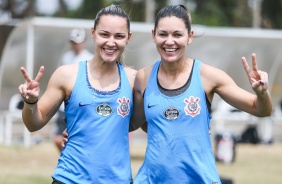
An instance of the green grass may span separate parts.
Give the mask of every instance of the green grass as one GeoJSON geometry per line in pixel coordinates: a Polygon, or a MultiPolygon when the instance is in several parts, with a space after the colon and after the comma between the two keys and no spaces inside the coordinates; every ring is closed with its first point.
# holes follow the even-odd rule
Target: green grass
{"type": "Polygon", "coordinates": [[[53,144],[49,142],[44,142],[40,144],[35,145],[30,148],[25,148],[21,146],[14,146],[8,147],[4,146],[0,146],[0,183],[7,184],[51,184],[52,181],[51,176],[57,163],[57,160],[59,156],[59,152],[58,152],[53,144]]]}
{"type": "Polygon", "coordinates": [[[234,163],[230,164],[226,164],[218,163],[217,165],[220,175],[225,177],[232,178],[236,184],[266,184],[264,183],[278,184],[282,183],[282,144],[277,143],[272,145],[242,145],[237,145],[237,156],[234,163]]]}
{"type": "Polygon", "coordinates": [[[49,177],[38,175],[36,174],[32,175],[28,175],[22,176],[13,174],[11,175],[7,175],[3,178],[0,179],[0,182],[4,184],[37,184],[51,184],[51,181],[49,177]]]}
{"type": "MultiPolygon", "coordinates": [[[[0,144],[0,184],[51,184],[52,181],[51,176],[56,166],[59,153],[52,142],[43,142],[30,148],[25,148],[21,146],[14,146],[8,147],[0,144]]],[[[266,184],[264,183],[278,184],[282,183],[282,143],[276,143],[271,145],[255,145],[243,144],[237,145],[235,162],[230,164],[217,163],[217,165],[220,176],[233,179],[235,184],[266,184]]],[[[145,149],[144,146],[134,146],[133,144],[131,150],[133,155],[132,159],[132,163],[133,177],[142,163],[143,155],[145,149]]]]}

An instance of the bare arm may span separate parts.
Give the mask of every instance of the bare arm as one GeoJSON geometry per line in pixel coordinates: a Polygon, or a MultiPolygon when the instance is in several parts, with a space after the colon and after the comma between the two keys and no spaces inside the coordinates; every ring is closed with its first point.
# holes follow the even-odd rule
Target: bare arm
{"type": "Polygon", "coordinates": [[[251,85],[253,90],[254,90],[255,94],[253,94],[243,89],[236,85],[232,78],[222,71],[205,65],[202,70],[201,73],[203,77],[203,81],[205,88],[206,92],[210,98],[210,100],[214,93],[216,93],[225,101],[236,108],[256,116],[261,117],[267,116],[271,115],[272,107],[271,97],[270,96],[267,87],[268,77],[266,72],[260,71],[257,68],[255,55],[253,53],[252,58],[252,69],[250,69],[246,60],[243,56],[242,62],[249,79],[251,85]]]}
{"type": "Polygon", "coordinates": [[[256,116],[262,117],[271,115],[272,111],[272,103],[270,94],[268,90],[268,75],[266,72],[258,70],[258,67],[256,61],[256,55],[252,53],[252,69],[249,67],[245,57],[242,57],[242,62],[245,70],[249,78],[250,83],[252,87],[252,88],[256,94],[255,102],[256,116]]]}
{"type": "Polygon", "coordinates": [[[142,69],[138,71],[134,82],[134,111],[131,119],[130,126],[130,130],[128,131],[133,131],[141,127],[142,125],[146,120],[144,112],[143,95],[145,89],[147,84],[148,76],[147,72],[148,73],[146,69],[142,69]]]}
{"type": "Polygon", "coordinates": [[[57,111],[64,98],[64,92],[59,79],[57,79],[61,77],[60,71],[56,70],[50,79],[46,90],[39,100],[39,83],[43,75],[44,71],[44,67],[41,67],[35,79],[33,80],[29,77],[25,69],[22,66],[21,71],[27,83],[19,85],[19,92],[24,100],[25,102],[22,113],[22,117],[25,124],[29,131],[33,132],[38,130],[45,126],[48,122],[54,115],[57,111]],[[35,104],[29,104],[33,102],[35,104]],[[35,102],[38,100],[37,104],[35,102]]]}

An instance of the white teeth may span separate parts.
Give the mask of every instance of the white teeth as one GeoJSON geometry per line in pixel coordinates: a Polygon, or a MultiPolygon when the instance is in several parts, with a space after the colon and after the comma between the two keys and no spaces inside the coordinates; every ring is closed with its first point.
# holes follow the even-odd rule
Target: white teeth
{"type": "Polygon", "coordinates": [[[167,52],[174,52],[178,49],[163,49],[167,52]]]}
{"type": "Polygon", "coordinates": [[[111,53],[116,51],[114,50],[105,49],[106,52],[111,52],[111,53]]]}

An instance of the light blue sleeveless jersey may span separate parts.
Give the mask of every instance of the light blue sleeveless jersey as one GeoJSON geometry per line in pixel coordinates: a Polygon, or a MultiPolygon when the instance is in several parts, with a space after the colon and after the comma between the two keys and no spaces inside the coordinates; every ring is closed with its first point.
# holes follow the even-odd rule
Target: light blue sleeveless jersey
{"type": "Polygon", "coordinates": [[[132,177],[131,171],[130,158],[128,134],[130,117],[133,111],[133,94],[126,74],[122,65],[118,64],[120,79],[120,84],[118,89],[108,92],[99,91],[92,88],[88,80],[87,73],[87,61],[79,62],[79,68],[77,78],[68,102],[69,102],[65,109],[65,113],[67,125],[68,137],[68,141],[59,159],[55,172],[52,176],[56,179],[67,184],[108,184],[112,183],[121,184],[129,184],[132,177]]]}
{"type": "Polygon", "coordinates": [[[209,135],[209,129],[211,116],[208,111],[205,94],[202,83],[200,73],[201,62],[195,60],[191,82],[189,88],[183,93],[177,96],[169,97],[161,93],[158,88],[157,81],[157,72],[161,61],[156,62],[152,70],[144,96],[144,106],[146,117],[148,124],[148,143],[144,162],[137,175],[134,180],[134,184],[221,184],[216,167],[209,135]]]}

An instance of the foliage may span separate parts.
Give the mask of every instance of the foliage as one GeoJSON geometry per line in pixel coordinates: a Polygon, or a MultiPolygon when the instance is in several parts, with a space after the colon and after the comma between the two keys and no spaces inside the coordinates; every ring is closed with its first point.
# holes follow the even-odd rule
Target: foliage
{"type": "Polygon", "coordinates": [[[243,0],[237,1],[239,0],[227,0],[229,1],[223,0],[196,0],[197,4],[197,6],[194,13],[194,19],[197,24],[202,24],[212,26],[216,26],[247,27],[251,27],[252,25],[252,11],[248,6],[247,1],[243,0]]]}
{"type": "MultiPolygon", "coordinates": [[[[59,154],[57,149],[51,140],[32,146],[30,149],[20,147],[0,145],[0,184],[49,184],[52,182],[51,175],[53,173],[56,166],[59,154]]],[[[270,145],[264,145],[238,144],[236,147],[236,158],[235,162],[231,164],[217,163],[218,171],[221,177],[230,178],[237,184],[263,184],[267,183],[276,184],[281,183],[282,179],[282,166],[281,168],[282,159],[281,155],[282,151],[282,144],[278,142],[270,145]]],[[[146,134],[139,134],[135,132],[132,132],[131,152],[132,174],[134,178],[143,161],[146,148],[146,134]]]]}
{"type": "Polygon", "coordinates": [[[261,27],[264,28],[281,29],[282,27],[282,1],[280,0],[264,0],[262,3],[261,17],[262,15],[261,27]]]}
{"type": "MultiPolygon", "coordinates": [[[[183,0],[183,3],[192,4],[196,7],[191,8],[191,11],[193,19],[193,23],[211,26],[252,27],[253,15],[253,10],[250,3],[257,1],[261,3],[261,12],[260,10],[261,18],[260,27],[265,28],[278,29],[282,28],[282,0],[207,0],[183,0]]],[[[76,10],[69,10],[66,5],[67,0],[58,0],[59,4],[59,9],[53,16],[62,17],[89,19],[94,20],[95,16],[100,9],[106,6],[113,4],[119,5],[129,14],[132,21],[145,22],[147,1],[143,0],[84,0],[80,7],[76,10]]],[[[40,12],[37,11],[35,4],[37,0],[0,0],[0,16],[5,12],[10,14],[12,18],[22,18],[36,16],[41,16],[40,12]]],[[[169,1],[167,0],[155,0],[155,14],[163,7],[167,5],[169,1]]]]}
{"type": "Polygon", "coordinates": [[[103,0],[94,0],[96,1],[90,0],[84,0],[81,6],[81,7],[74,11],[70,11],[63,17],[75,18],[90,19],[94,20],[96,15],[99,10],[108,5],[110,4],[108,3],[103,0]]]}

